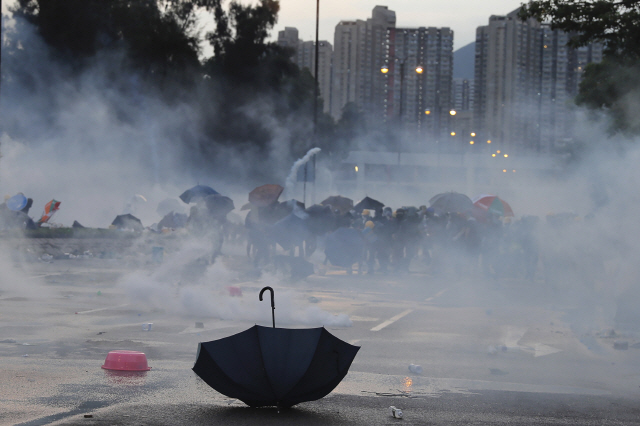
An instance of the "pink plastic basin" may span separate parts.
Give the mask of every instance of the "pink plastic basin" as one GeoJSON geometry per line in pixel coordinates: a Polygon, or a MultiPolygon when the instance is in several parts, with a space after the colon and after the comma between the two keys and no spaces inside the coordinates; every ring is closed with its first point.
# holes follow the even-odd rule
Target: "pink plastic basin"
{"type": "Polygon", "coordinates": [[[103,369],[125,371],[147,371],[151,369],[148,365],[146,355],[142,352],[123,350],[117,350],[109,352],[102,367],[103,369]]]}

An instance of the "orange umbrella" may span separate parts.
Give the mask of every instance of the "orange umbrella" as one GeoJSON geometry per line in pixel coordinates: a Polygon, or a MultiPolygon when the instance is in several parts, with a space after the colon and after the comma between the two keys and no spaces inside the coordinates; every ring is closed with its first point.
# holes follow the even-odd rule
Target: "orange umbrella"
{"type": "Polygon", "coordinates": [[[275,184],[268,184],[257,187],[249,193],[249,202],[253,205],[259,207],[265,207],[274,204],[278,199],[284,189],[282,186],[275,184]]]}

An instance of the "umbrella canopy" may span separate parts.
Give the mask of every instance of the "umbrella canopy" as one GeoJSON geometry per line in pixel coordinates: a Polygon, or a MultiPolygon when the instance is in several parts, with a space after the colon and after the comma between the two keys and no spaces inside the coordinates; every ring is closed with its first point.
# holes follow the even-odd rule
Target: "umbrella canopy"
{"type": "Polygon", "coordinates": [[[156,211],[159,215],[163,217],[172,212],[179,213],[184,213],[184,205],[178,199],[174,198],[167,198],[158,203],[156,211]]]}
{"type": "Polygon", "coordinates": [[[353,207],[356,212],[361,213],[365,209],[374,210],[381,210],[384,206],[383,202],[378,201],[367,196],[359,202],[353,207]]]}
{"type": "Polygon", "coordinates": [[[340,214],[344,214],[350,211],[353,207],[353,200],[339,195],[335,196],[331,196],[324,200],[319,204],[324,205],[331,205],[332,208],[339,210],[340,214]]]}
{"type": "Polygon", "coordinates": [[[430,206],[437,214],[454,213],[463,213],[467,214],[473,210],[473,202],[469,197],[463,194],[454,192],[447,192],[445,193],[438,194],[429,200],[430,206]]]}
{"type": "Polygon", "coordinates": [[[217,340],[200,343],[193,371],[215,390],[231,398],[236,398],[253,407],[267,406],[290,407],[302,402],[320,399],[330,393],[346,375],[359,349],[337,338],[324,328],[300,329],[268,328],[256,325],[249,329],[234,335],[217,340]]]}
{"type": "Polygon", "coordinates": [[[178,228],[182,228],[186,225],[188,218],[187,214],[180,213],[176,213],[172,211],[164,216],[158,224],[158,229],[167,228],[171,228],[175,229],[178,228]]]}
{"type": "Polygon", "coordinates": [[[212,216],[218,219],[224,219],[228,213],[234,210],[235,206],[233,200],[229,197],[218,194],[207,195],[204,199],[204,202],[212,216]]]}
{"type": "Polygon", "coordinates": [[[331,264],[342,267],[348,268],[361,259],[364,247],[364,241],[361,232],[356,229],[342,227],[337,229],[333,232],[327,235],[325,243],[325,253],[331,264]]]}
{"type": "Polygon", "coordinates": [[[130,229],[136,231],[143,231],[143,226],[140,220],[136,217],[130,214],[125,214],[123,215],[118,215],[114,220],[111,225],[112,225],[119,229],[130,229]]]}
{"type": "Polygon", "coordinates": [[[44,210],[42,217],[38,220],[38,223],[46,223],[53,215],[57,210],[58,212],[61,202],[57,201],[54,199],[50,201],[45,205],[44,210]]]}
{"type": "Polygon", "coordinates": [[[306,220],[308,228],[314,235],[322,235],[335,230],[336,228],[336,218],[330,206],[323,206],[316,204],[307,208],[305,212],[309,216],[306,220]]]}
{"type": "Polygon", "coordinates": [[[291,213],[274,224],[271,229],[272,235],[276,242],[285,250],[289,250],[297,246],[301,246],[305,240],[311,237],[306,221],[295,214],[291,213]]]}
{"type": "Polygon", "coordinates": [[[23,193],[19,193],[9,198],[6,202],[7,208],[12,211],[20,211],[25,208],[28,202],[27,197],[25,197],[23,193]]]}
{"type": "Polygon", "coordinates": [[[485,211],[494,213],[504,217],[513,217],[514,215],[513,211],[510,205],[505,201],[495,195],[482,195],[475,197],[472,201],[475,206],[485,211]]]}
{"type": "Polygon", "coordinates": [[[268,206],[277,202],[279,197],[282,193],[284,189],[281,185],[273,184],[267,184],[258,187],[254,189],[249,193],[249,197],[248,199],[251,204],[260,207],[264,207],[268,206]]]}
{"type": "Polygon", "coordinates": [[[200,200],[209,195],[220,194],[212,188],[208,186],[202,185],[197,185],[182,193],[179,197],[182,201],[188,204],[200,200]]]}

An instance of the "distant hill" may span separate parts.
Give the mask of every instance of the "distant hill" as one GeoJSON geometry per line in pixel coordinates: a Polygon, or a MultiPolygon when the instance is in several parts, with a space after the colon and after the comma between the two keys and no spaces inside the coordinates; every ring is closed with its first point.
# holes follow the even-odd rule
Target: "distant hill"
{"type": "Polygon", "coordinates": [[[476,42],[472,42],[453,52],[453,78],[474,79],[475,43],[476,42]]]}

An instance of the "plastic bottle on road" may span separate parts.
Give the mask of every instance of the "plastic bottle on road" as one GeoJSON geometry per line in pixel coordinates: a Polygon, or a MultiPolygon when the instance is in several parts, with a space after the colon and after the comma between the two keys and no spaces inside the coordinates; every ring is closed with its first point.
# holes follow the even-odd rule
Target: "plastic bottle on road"
{"type": "Polygon", "coordinates": [[[390,406],[389,408],[391,416],[395,418],[402,419],[403,417],[403,415],[402,410],[394,406],[390,406]]]}

